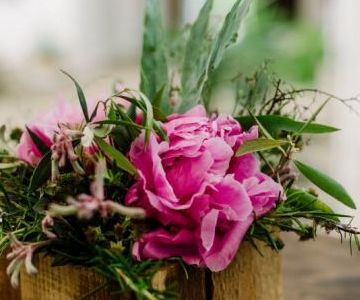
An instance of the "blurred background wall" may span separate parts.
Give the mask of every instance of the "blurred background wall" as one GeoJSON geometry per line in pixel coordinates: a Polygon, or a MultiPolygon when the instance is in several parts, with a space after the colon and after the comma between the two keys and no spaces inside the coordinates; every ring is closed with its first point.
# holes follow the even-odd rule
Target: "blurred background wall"
{"type": "MultiPolygon", "coordinates": [[[[31,119],[32,113],[51,104],[59,93],[74,99],[72,84],[57,70],[65,69],[79,79],[88,94],[100,97],[109,92],[114,80],[122,80],[126,85],[136,88],[138,83],[138,65],[141,48],[142,19],[144,0],[121,1],[117,0],[57,0],[47,1],[25,0],[0,0],[0,122],[18,126],[31,119]]],[[[240,33],[240,44],[231,50],[229,61],[236,61],[247,73],[266,58],[273,59],[272,69],[296,87],[314,87],[331,92],[342,97],[350,97],[360,93],[360,39],[356,29],[360,27],[360,0],[260,0],[255,2],[245,25],[240,33]]],[[[319,137],[317,144],[303,154],[304,158],[346,185],[360,208],[360,192],[358,188],[360,177],[360,118],[338,103],[332,103],[323,114],[320,120],[344,129],[328,137],[319,137]]],[[[165,19],[169,26],[191,22],[197,15],[204,0],[162,0],[165,19]]],[[[234,0],[215,0],[214,23],[218,22],[232,4],[234,0]]],[[[338,205],[330,199],[330,205],[338,205]]],[[[339,206],[343,212],[350,212],[339,206]]],[[[358,217],[355,223],[360,224],[358,217]]]]}

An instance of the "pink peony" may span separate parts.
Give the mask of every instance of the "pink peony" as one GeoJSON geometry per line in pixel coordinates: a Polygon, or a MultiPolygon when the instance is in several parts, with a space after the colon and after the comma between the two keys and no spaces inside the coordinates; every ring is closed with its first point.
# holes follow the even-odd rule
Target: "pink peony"
{"type": "MultiPolygon", "coordinates": [[[[38,115],[28,126],[49,148],[53,142],[53,138],[55,131],[59,129],[59,124],[65,124],[75,129],[84,122],[84,118],[83,113],[79,104],[72,104],[61,98],[51,109],[38,115]]],[[[18,158],[32,165],[36,165],[40,160],[42,156],[41,152],[37,148],[27,131],[25,131],[22,136],[16,151],[18,158]]],[[[99,108],[95,120],[100,120],[105,118],[105,114],[103,109],[99,108]]],[[[91,114],[98,101],[89,101],[89,111],[91,114]]]]}
{"type": "Polygon", "coordinates": [[[143,134],[133,142],[129,155],[139,174],[138,178],[127,194],[126,203],[144,208],[148,216],[158,221],[159,225],[156,229],[145,234],[134,244],[133,253],[138,260],[147,259],[159,259],[178,256],[183,258],[186,263],[209,267],[213,271],[221,271],[231,262],[248,229],[256,217],[265,214],[274,207],[281,194],[281,186],[260,171],[260,165],[255,156],[250,154],[235,158],[234,153],[244,141],[258,137],[257,128],[253,127],[249,132],[244,132],[236,121],[230,117],[222,116],[208,118],[202,106],[197,106],[185,114],[170,116],[163,126],[168,135],[169,142],[162,142],[154,135],[150,136],[149,144],[145,147],[143,134]]]}

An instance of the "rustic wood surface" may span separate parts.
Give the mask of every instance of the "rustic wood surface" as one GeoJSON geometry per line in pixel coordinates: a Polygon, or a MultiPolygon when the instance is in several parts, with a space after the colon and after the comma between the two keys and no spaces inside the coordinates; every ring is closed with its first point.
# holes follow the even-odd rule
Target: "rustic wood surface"
{"type": "MultiPolygon", "coordinates": [[[[36,276],[28,276],[24,270],[21,274],[21,290],[22,300],[75,300],[85,295],[102,284],[104,281],[101,277],[85,268],[74,266],[69,266],[51,267],[51,259],[47,257],[42,257],[35,260],[35,264],[38,268],[39,272],[36,276]]],[[[108,300],[112,298],[110,296],[106,291],[102,290],[87,299],[108,300]]]]}
{"type": "Polygon", "coordinates": [[[194,267],[188,267],[186,272],[179,264],[174,264],[161,270],[154,276],[153,287],[159,290],[163,290],[167,286],[173,286],[174,292],[178,295],[180,295],[179,299],[186,300],[184,299],[195,300],[207,300],[206,295],[206,282],[205,271],[201,269],[194,267]]]}
{"type": "MultiPolygon", "coordinates": [[[[349,252],[348,243],[340,244],[339,240],[328,237],[318,237],[317,241],[300,242],[292,235],[283,234],[286,246],[282,253],[284,280],[284,300],[329,300],[360,299],[360,253],[354,251],[352,257],[349,252]]],[[[4,258],[0,258],[0,299],[9,300],[19,300],[19,289],[15,290],[10,288],[9,281],[5,273],[7,263],[4,258]]],[[[186,287],[189,284],[193,284],[202,291],[206,290],[205,285],[205,274],[197,275],[191,271],[189,281],[186,281],[184,276],[180,276],[184,282],[178,286],[186,287]]],[[[157,286],[160,287],[164,285],[164,280],[169,281],[172,276],[177,273],[174,269],[164,273],[157,280],[157,286]]],[[[201,300],[206,299],[203,292],[193,295],[187,296],[181,300],[191,299],[190,297],[198,296],[194,299],[201,300]]],[[[72,278],[77,279],[72,283],[79,282],[77,276],[78,268],[70,270],[67,275],[73,273],[72,278]]],[[[248,283],[248,276],[252,277],[251,273],[243,275],[247,278],[242,284],[248,283]]],[[[97,294],[91,299],[104,299],[97,294]]],[[[57,284],[62,285],[64,276],[62,276],[57,284]]],[[[236,259],[241,261],[242,252],[240,252],[236,259]]],[[[230,265],[230,269],[223,272],[231,272],[234,267],[230,265]]],[[[73,300],[77,298],[64,298],[67,300],[73,300]]],[[[220,299],[228,300],[224,296],[220,299]]],[[[259,273],[265,272],[262,268],[259,273]]],[[[61,270],[66,271],[67,266],[61,270]]],[[[37,281],[34,285],[38,286],[37,281]]],[[[52,272],[57,269],[51,269],[52,272]]],[[[36,280],[36,276],[32,279],[36,280]]],[[[243,249],[240,251],[247,251],[243,249]]]]}
{"type": "Polygon", "coordinates": [[[212,300],[279,300],[283,299],[281,263],[281,255],[260,243],[257,245],[262,255],[258,252],[249,243],[245,242],[241,246],[239,251],[235,259],[228,268],[221,272],[212,274],[213,292],[212,300]]]}
{"type": "MultiPolygon", "coordinates": [[[[263,257],[248,243],[244,243],[235,259],[227,270],[212,274],[210,272],[193,267],[187,267],[188,279],[183,268],[176,264],[160,270],[153,280],[154,287],[160,290],[172,285],[180,300],[243,300],[282,300],[280,256],[266,247],[258,245],[262,251],[263,257]]],[[[75,300],[95,289],[104,282],[102,278],[84,268],[72,266],[52,267],[50,258],[42,257],[34,261],[40,271],[37,276],[28,276],[25,272],[21,272],[21,300],[75,300]]],[[[130,297],[111,297],[107,291],[101,290],[86,299],[108,300],[113,299],[133,299],[130,297]]],[[[6,298],[10,300],[19,300],[19,298],[6,298]]]]}

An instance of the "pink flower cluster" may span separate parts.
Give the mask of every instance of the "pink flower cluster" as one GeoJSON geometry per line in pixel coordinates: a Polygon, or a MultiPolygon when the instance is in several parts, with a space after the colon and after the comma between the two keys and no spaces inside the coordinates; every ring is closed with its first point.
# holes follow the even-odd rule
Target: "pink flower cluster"
{"type": "MultiPolygon", "coordinates": [[[[79,104],[72,104],[61,98],[51,109],[46,112],[42,112],[36,117],[32,123],[28,124],[28,126],[43,142],[46,145],[50,148],[53,144],[56,131],[59,131],[60,125],[66,125],[72,129],[80,129],[78,128],[84,121],[84,117],[79,104]]],[[[31,165],[36,166],[43,156],[32,140],[27,130],[22,136],[19,144],[17,148],[17,157],[31,165]]],[[[105,113],[103,109],[98,109],[97,114],[94,121],[97,121],[105,119],[105,113]]],[[[96,106],[97,101],[89,101],[89,110],[91,113],[96,106]]]]}
{"type": "Polygon", "coordinates": [[[129,155],[132,162],[137,168],[139,176],[126,197],[126,204],[141,207],[146,211],[147,216],[157,220],[159,225],[153,230],[143,235],[133,246],[133,255],[137,260],[152,259],[162,259],[172,257],[182,257],[186,263],[207,267],[213,271],[220,271],[227,267],[234,257],[241,242],[254,219],[267,213],[275,207],[276,201],[282,197],[282,187],[261,171],[257,158],[252,153],[237,157],[233,154],[246,140],[255,139],[258,135],[257,127],[251,128],[249,132],[242,131],[241,126],[231,117],[222,115],[208,119],[203,106],[196,106],[187,113],[171,115],[163,125],[168,135],[169,142],[161,141],[153,134],[150,138],[148,145],[145,145],[143,134],[133,142],[129,155]]]}

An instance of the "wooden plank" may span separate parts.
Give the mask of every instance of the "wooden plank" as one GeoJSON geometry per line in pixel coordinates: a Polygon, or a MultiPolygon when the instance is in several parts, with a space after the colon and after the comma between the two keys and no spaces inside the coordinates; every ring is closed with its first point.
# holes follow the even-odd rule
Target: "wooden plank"
{"type": "Polygon", "coordinates": [[[163,290],[167,287],[172,287],[172,290],[178,295],[178,299],[195,300],[206,300],[206,281],[205,270],[194,267],[187,267],[187,272],[178,264],[173,264],[162,269],[154,276],[153,283],[153,287],[159,290],[163,290]]]}
{"type": "Polygon", "coordinates": [[[283,300],[281,264],[281,256],[277,253],[262,243],[256,243],[262,255],[262,257],[249,242],[244,242],[241,246],[239,251],[234,260],[228,268],[221,272],[212,274],[213,293],[212,300],[283,300]]]}
{"type": "MultiPolygon", "coordinates": [[[[263,256],[258,253],[253,246],[246,242],[241,247],[235,259],[227,269],[221,272],[212,274],[205,270],[187,266],[188,274],[188,279],[182,267],[177,264],[172,264],[160,270],[155,276],[153,282],[154,287],[161,290],[168,286],[173,286],[175,292],[179,295],[178,299],[195,300],[269,300],[283,300],[282,290],[281,259],[280,255],[261,243],[257,244],[263,256]]],[[[103,283],[104,279],[85,268],[72,266],[56,267],[50,267],[50,258],[42,257],[35,262],[39,269],[39,275],[30,277],[22,271],[21,278],[21,292],[23,300],[69,300],[78,299],[103,283]]],[[[98,292],[88,299],[108,300],[113,299],[133,299],[129,297],[117,297],[111,298],[108,291],[103,290],[98,292]]]]}
{"type": "Polygon", "coordinates": [[[12,300],[19,300],[21,299],[20,294],[20,288],[16,288],[16,289],[11,286],[10,281],[6,273],[6,269],[9,262],[6,258],[5,255],[1,255],[3,256],[0,256],[0,291],[1,299],[12,300]],[[6,297],[3,296],[5,295],[6,297]]]}
{"type": "MultiPolygon", "coordinates": [[[[73,300],[78,299],[103,284],[105,280],[100,276],[90,271],[86,268],[75,266],[69,266],[51,267],[51,259],[47,257],[41,257],[36,259],[35,263],[39,271],[36,276],[30,276],[25,273],[27,272],[22,271],[21,276],[21,288],[22,300],[73,300]]],[[[101,290],[88,299],[107,300],[112,299],[107,290],[101,290]]]]}

